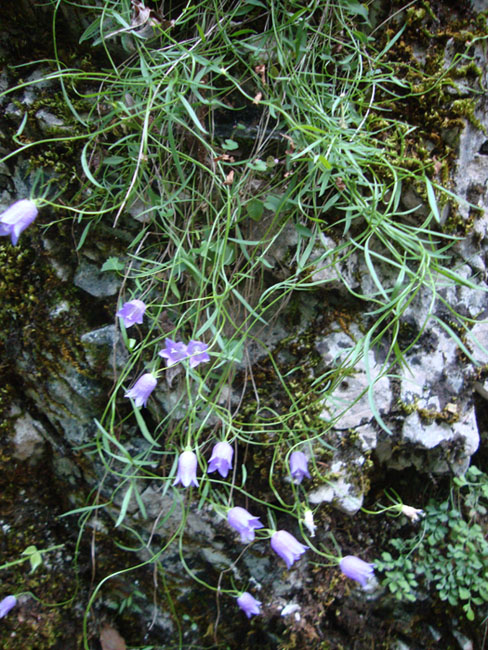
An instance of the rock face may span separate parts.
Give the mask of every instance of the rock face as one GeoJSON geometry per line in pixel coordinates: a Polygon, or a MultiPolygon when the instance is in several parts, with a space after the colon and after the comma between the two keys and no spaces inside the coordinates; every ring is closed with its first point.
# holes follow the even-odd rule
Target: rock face
{"type": "MultiPolygon", "coordinates": [[[[236,473],[243,464],[252,475],[238,474],[243,491],[256,484],[266,498],[299,491],[302,508],[315,507],[318,544],[328,541],[333,522],[343,522],[363,507],[374,472],[411,471],[420,474],[463,474],[480,443],[473,391],[488,399],[484,366],[488,366],[488,301],[485,281],[488,244],[488,103],[480,95],[472,118],[439,136],[457,147],[450,191],[461,199],[454,206],[445,205],[437,221],[440,232],[451,220],[464,229],[463,237],[445,250],[445,273],[435,270],[414,295],[405,294],[397,321],[380,340],[383,314],[376,299],[382,292],[390,296],[408,286],[393,264],[383,262],[387,248],[379,241],[373,249],[374,271],[364,251],[351,247],[349,234],[319,235],[311,244],[307,279],[315,288],[268,310],[265,320],[256,319],[244,350],[236,350],[228,380],[216,403],[236,412],[243,402],[264,432],[258,452],[246,449],[245,432],[238,446],[236,473]],[[303,388],[318,393],[327,384],[324,395],[306,415],[306,450],[313,467],[313,481],[292,485],[283,457],[264,458],[275,431],[267,432],[265,411],[282,414],[303,388]],[[300,367],[300,379],[287,396],[272,371],[270,357],[286,378],[300,367]],[[272,462],[278,468],[270,486],[262,477],[272,462]],[[264,372],[263,385],[256,386],[255,376],[264,372]]],[[[56,219],[39,239],[26,233],[18,250],[1,241],[2,266],[9,271],[0,287],[4,300],[1,342],[8,393],[1,401],[12,459],[28,467],[40,467],[47,459],[57,483],[65,486],[69,507],[84,509],[86,496],[94,490],[105,504],[103,520],[89,524],[111,538],[114,523],[128,525],[121,546],[135,545],[138,561],[165,567],[170,591],[184,616],[219,618],[221,609],[232,618],[233,606],[221,602],[218,591],[208,614],[202,614],[208,591],[195,587],[231,576],[236,585],[248,582],[263,601],[265,618],[272,627],[249,639],[249,647],[275,647],[280,634],[309,634],[326,611],[313,571],[303,559],[287,573],[261,540],[241,554],[242,546],[226,523],[224,511],[172,489],[167,479],[175,465],[172,440],[151,444],[163,425],[177,430],[189,409],[189,399],[176,366],[156,388],[149,408],[134,415],[123,397],[110,403],[113,431],[101,425],[111,394],[146,368],[132,362],[134,345],[146,346],[150,335],[144,328],[134,338],[114,320],[128,282],[120,270],[141,263],[123,244],[134,239],[146,221],[147,201],[139,197],[124,211],[116,232],[95,224],[84,245],[74,250],[71,227],[79,241],[84,235],[82,225],[56,219]],[[107,258],[118,260],[112,270],[102,270],[107,258]]],[[[28,110],[34,111],[27,124],[27,137],[57,137],[74,132],[74,125],[38,105],[40,94],[56,92],[41,67],[27,78],[29,83],[12,97],[0,97],[5,129],[15,133],[28,110]]],[[[261,220],[249,226],[249,239],[275,238],[264,256],[263,290],[280,285],[301,263],[299,230],[291,221],[276,231],[274,212],[266,206],[261,220]]],[[[25,153],[15,165],[2,163],[0,200],[3,209],[20,196],[27,196],[35,180],[25,153]]],[[[155,619],[161,645],[174,643],[179,631],[165,609],[150,607],[149,590],[143,586],[143,617],[155,619]]],[[[400,202],[419,218],[430,212],[428,197],[419,195],[418,188],[406,186],[400,202]]],[[[473,61],[480,67],[482,88],[488,83],[483,42],[473,45],[473,61]]],[[[201,408],[193,420],[204,429],[218,430],[220,419],[201,408]]],[[[203,626],[187,624],[183,637],[188,646],[201,640],[203,626]]],[[[88,27],[81,11],[74,9],[73,31],[88,27]]],[[[450,91],[453,98],[462,98],[470,91],[459,81],[450,91]]],[[[161,310],[159,340],[172,317],[161,310]]],[[[0,92],[11,83],[6,70],[0,76],[0,92]]],[[[372,538],[362,533],[357,543],[372,547],[372,538]]],[[[301,515],[292,533],[301,536],[301,515]]],[[[110,606],[115,602],[114,590],[105,599],[110,606]]],[[[453,61],[447,45],[446,66],[453,61]]],[[[418,61],[426,55],[419,46],[418,61]]],[[[370,600],[383,596],[378,589],[370,600]]],[[[421,273],[416,262],[411,273],[421,273]]],[[[3,140],[1,153],[9,154],[3,140]]]]}

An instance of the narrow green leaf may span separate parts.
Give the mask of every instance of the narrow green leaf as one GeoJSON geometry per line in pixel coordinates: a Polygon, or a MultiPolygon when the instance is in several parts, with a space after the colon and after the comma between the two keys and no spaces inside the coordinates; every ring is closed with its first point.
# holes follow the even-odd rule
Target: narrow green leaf
{"type": "Polygon", "coordinates": [[[119,515],[115,524],[115,527],[118,527],[123,521],[126,515],[130,502],[132,495],[133,489],[133,485],[131,482],[126,492],[123,499],[119,515]]]}
{"type": "Polygon", "coordinates": [[[149,431],[142,415],[139,408],[134,408],[134,413],[140,430],[144,438],[152,445],[156,446],[160,446],[152,437],[149,431]]]}
{"type": "Polygon", "coordinates": [[[76,247],[77,251],[81,249],[85,241],[90,229],[93,222],[89,221],[86,225],[83,231],[79,241],[76,247]]]}
{"type": "Polygon", "coordinates": [[[90,170],[89,165],[87,158],[87,151],[90,144],[92,144],[90,140],[84,146],[80,157],[83,170],[89,181],[99,188],[105,191],[105,188],[97,181],[93,175],[90,170]]]}
{"type": "Polygon", "coordinates": [[[426,184],[428,202],[431,209],[433,215],[437,223],[440,223],[440,216],[437,204],[437,200],[435,194],[432,184],[429,179],[425,176],[425,186],[426,184]]]}
{"type": "Polygon", "coordinates": [[[189,116],[194,123],[197,128],[204,134],[208,134],[208,131],[202,126],[194,109],[183,95],[179,95],[179,98],[182,104],[185,108],[189,116]]]}
{"type": "Polygon", "coordinates": [[[241,487],[244,487],[247,479],[247,470],[245,465],[243,463],[241,466],[241,487]]]}

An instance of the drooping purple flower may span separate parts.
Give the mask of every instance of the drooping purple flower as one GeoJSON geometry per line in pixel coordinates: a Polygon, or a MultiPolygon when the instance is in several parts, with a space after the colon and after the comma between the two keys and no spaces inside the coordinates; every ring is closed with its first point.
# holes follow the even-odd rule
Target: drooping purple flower
{"type": "Polygon", "coordinates": [[[374,565],[363,560],[355,556],[348,555],[341,559],[339,565],[343,574],[352,579],[360,583],[362,587],[366,586],[369,580],[374,575],[374,565]]]}
{"type": "Polygon", "coordinates": [[[207,352],[208,345],[202,342],[191,340],[187,347],[187,353],[189,357],[190,362],[190,366],[193,368],[204,362],[208,362],[210,358],[207,352]]]}
{"type": "Polygon", "coordinates": [[[157,384],[157,380],[152,373],[146,373],[140,377],[129,391],[125,393],[125,397],[134,399],[136,407],[145,406],[148,399],[157,384]]]}
{"type": "Polygon", "coordinates": [[[161,350],[158,354],[162,357],[165,358],[167,367],[171,366],[186,358],[188,356],[187,347],[184,343],[180,342],[176,342],[166,337],[165,342],[166,347],[161,350]]]}
{"type": "Polygon", "coordinates": [[[142,324],[144,313],[146,309],[146,305],[143,301],[136,299],[127,302],[117,311],[116,315],[122,319],[126,328],[128,328],[135,324],[142,324]]]}
{"type": "Polygon", "coordinates": [[[272,548],[285,562],[289,570],[295,561],[299,559],[302,554],[306,551],[308,547],[302,544],[291,534],[284,530],[279,530],[272,535],[270,544],[272,548]]]}
{"type": "Polygon", "coordinates": [[[178,460],[178,466],[177,475],[173,485],[182,484],[185,488],[191,485],[198,487],[198,483],[196,474],[198,461],[196,454],[192,451],[188,450],[181,453],[178,460]]]}
{"type": "Polygon", "coordinates": [[[289,463],[291,476],[296,484],[300,484],[304,477],[311,478],[307,465],[308,464],[308,460],[306,456],[303,452],[299,451],[295,451],[290,454],[289,463]]]}
{"type": "Polygon", "coordinates": [[[213,448],[207,471],[211,473],[217,470],[223,478],[226,478],[230,469],[232,469],[232,460],[234,451],[231,445],[228,442],[222,441],[215,444],[213,448]]]}
{"type": "Polygon", "coordinates": [[[241,542],[248,543],[253,541],[255,537],[255,529],[263,528],[263,526],[258,517],[253,516],[244,508],[236,506],[232,508],[228,511],[227,518],[228,523],[240,534],[241,542]]]}
{"type": "Polygon", "coordinates": [[[13,245],[17,244],[20,235],[36,218],[38,214],[36,203],[28,199],[23,199],[14,203],[4,212],[0,216],[0,236],[11,236],[11,240],[13,245]]]}
{"type": "Polygon", "coordinates": [[[10,595],[0,600],[0,618],[5,617],[13,607],[17,604],[17,600],[15,596],[10,595]]]}
{"type": "Polygon", "coordinates": [[[262,603],[254,598],[249,592],[243,592],[237,599],[238,606],[242,609],[248,618],[250,618],[254,615],[260,614],[260,607],[262,603]]]}

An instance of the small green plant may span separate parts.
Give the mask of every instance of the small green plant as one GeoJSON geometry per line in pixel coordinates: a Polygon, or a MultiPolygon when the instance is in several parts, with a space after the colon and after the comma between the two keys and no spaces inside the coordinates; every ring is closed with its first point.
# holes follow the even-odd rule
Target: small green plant
{"type": "Polygon", "coordinates": [[[487,513],[486,504],[488,497],[488,476],[473,465],[463,477],[453,479],[454,487],[449,499],[440,503],[432,500],[426,507],[421,533],[409,539],[395,538],[390,542],[397,553],[396,558],[389,552],[383,552],[380,560],[375,561],[375,567],[386,574],[383,583],[399,600],[416,601],[421,590],[435,589],[439,598],[454,607],[461,605],[469,621],[475,620],[475,607],[479,607],[488,602],[487,578],[488,574],[488,542],[485,538],[480,521],[487,513]]]}

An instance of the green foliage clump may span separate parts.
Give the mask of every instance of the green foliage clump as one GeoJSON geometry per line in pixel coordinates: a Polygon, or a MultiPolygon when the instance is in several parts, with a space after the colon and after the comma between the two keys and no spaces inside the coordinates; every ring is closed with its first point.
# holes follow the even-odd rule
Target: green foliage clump
{"type": "Polygon", "coordinates": [[[382,559],[375,562],[375,567],[386,574],[383,583],[399,600],[416,601],[420,590],[434,589],[440,601],[446,601],[453,607],[461,606],[469,621],[475,620],[475,607],[485,606],[488,601],[488,588],[486,578],[488,574],[488,544],[481,523],[487,513],[488,493],[488,476],[473,465],[463,477],[454,478],[455,489],[448,500],[442,502],[430,501],[426,508],[421,533],[409,539],[399,538],[392,539],[390,543],[397,552],[396,558],[390,552],[382,552],[382,559]]]}

